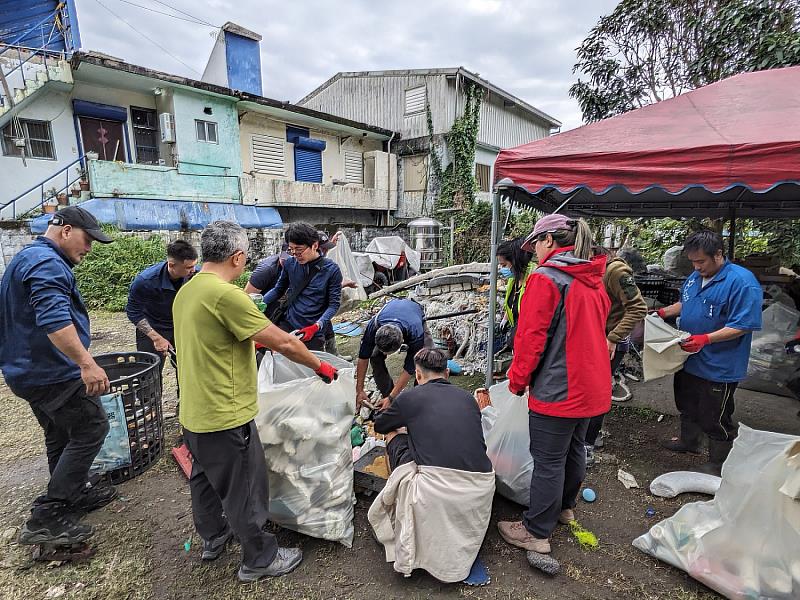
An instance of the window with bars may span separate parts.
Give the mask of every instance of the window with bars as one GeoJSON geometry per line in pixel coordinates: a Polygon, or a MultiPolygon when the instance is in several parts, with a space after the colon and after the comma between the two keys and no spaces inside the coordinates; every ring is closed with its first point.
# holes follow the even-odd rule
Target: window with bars
{"type": "Polygon", "coordinates": [[[364,173],[363,154],[359,152],[345,151],[344,154],[344,160],[345,180],[349,183],[364,185],[364,173]]]}
{"type": "Polygon", "coordinates": [[[476,163],[475,168],[475,176],[478,187],[481,192],[489,192],[490,190],[491,165],[479,164],[476,163]]]}
{"type": "Polygon", "coordinates": [[[7,156],[24,156],[28,158],[48,159],[55,160],[55,154],[50,123],[46,121],[20,119],[13,120],[2,129],[2,137],[3,154],[7,156]],[[23,144],[17,146],[17,140],[23,140],[23,144]]]}
{"type": "Polygon", "coordinates": [[[215,122],[200,120],[195,120],[197,139],[199,141],[210,143],[218,143],[217,130],[217,123],[215,122]]]}
{"type": "Polygon", "coordinates": [[[425,110],[426,96],[426,90],[425,85],[408,89],[405,92],[405,115],[415,114],[425,110]]]}
{"type": "Polygon", "coordinates": [[[149,164],[153,165],[158,164],[160,156],[157,117],[155,110],[132,107],[130,108],[136,151],[136,162],[140,164],[149,164]]]}

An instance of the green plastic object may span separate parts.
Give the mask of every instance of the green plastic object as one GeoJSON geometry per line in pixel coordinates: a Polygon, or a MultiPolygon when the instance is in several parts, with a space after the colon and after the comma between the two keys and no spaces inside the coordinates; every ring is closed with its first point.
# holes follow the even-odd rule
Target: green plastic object
{"type": "Polygon", "coordinates": [[[354,425],[350,431],[351,445],[354,447],[363,445],[365,441],[365,432],[363,427],[359,425],[354,425]]]}

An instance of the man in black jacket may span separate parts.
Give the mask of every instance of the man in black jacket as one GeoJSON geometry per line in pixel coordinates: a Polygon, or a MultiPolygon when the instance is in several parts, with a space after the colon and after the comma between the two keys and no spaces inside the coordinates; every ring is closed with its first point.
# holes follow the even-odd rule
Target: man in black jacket
{"type": "Polygon", "coordinates": [[[444,351],[433,348],[423,348],[414,355],[415,375],[418,386],[400,393],[387,408],[377,415],[374,422],[376,432],[388,434],[387,451],[391,470],[412,461],[421,466],[433,466],[472,472],[492,472],[492,466],[487,454],[481,423],[480,410],[473,396],[448,381],[447,355],[444,351]],[[396,431],[404,427],[406,432],[396,431]]]}

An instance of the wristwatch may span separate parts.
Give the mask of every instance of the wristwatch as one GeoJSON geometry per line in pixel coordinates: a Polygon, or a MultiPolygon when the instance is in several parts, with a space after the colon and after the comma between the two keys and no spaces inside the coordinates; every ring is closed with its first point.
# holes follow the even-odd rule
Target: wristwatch
{"type": "Polygon", "coordinates": [[[390,402],[390,403],[394,401],[396,398],[397,397],[392,394],[391,393],[387,396],[390,402]]]}

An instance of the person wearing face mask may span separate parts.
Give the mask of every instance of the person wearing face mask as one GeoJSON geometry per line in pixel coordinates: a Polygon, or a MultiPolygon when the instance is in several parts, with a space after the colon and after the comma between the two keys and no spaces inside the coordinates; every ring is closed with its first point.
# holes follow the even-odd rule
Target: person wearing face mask
{"type": "Polygon", "coordinates": [[[364,387],[368,364],[372,366],[375,383],[383,398],[382,405],[387,406],[407,385],[415,373],[414,360],[416,353],[424,347],[430,348],[434,344],[426,325],[423,307],[415,301],[406,299],[395,299],[387,303],[376,316],[371,319],[367,325],[360,345],[356,371],[356,401],[359,408],[364,400],[368,400],[364,387]],[[401,350],[403,344],[407,348],[403,371],[395,382],[386,367],[386,357],[401,350]]]}
{"type": "Polygon", "coordinates": [[[519,308],[531,270],[531,253],[522,250],[523,239],[518,238],[501,243],[498,247],[496,255],[498,260],[499,268],[498,272],[500,276],[506,279],[506,290],[504,302],[504,314],[503,324],[509,328],[507,344],[513,351],[513,342],[516,331],[516,325],[519,315],[519,308]]]}

